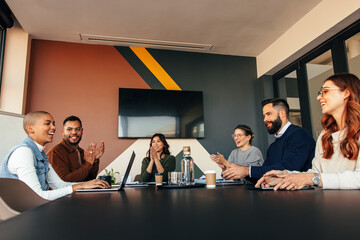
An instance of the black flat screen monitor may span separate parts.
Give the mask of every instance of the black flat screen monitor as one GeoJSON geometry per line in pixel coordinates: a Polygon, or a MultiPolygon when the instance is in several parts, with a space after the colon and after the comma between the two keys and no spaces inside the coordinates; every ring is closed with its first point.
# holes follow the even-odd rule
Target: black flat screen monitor
{"type": "Polygon", "coordinates": [[[204,123],[203,100],[203,94],[199,91],[185,91],[163,90],[141,89],[135,89],[119,88],[119,103],[118,138],[148,138],[157,133],[161,133],[170,138],[204,138],[204,123]]]}

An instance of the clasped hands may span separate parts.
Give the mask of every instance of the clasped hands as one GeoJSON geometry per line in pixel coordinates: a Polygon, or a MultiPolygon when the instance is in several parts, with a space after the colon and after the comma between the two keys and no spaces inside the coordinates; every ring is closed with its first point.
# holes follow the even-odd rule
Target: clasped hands
{"type": "Polygon", "coordinates": [[[85,150],[84,155],[84,159],[91,164],[93,164],[95,160],[95,159],[99,159],[104,153],[105,149],[105,146],[103,141],[101,141],[101,143],[99,147],[97,149],[97,144],[95,143],[91,143],[87,149],[85,150]]]}
{"type": "Polygon", "coordinates": [[[298,190],[303,188],[306,186],[313,185],[312,180],[312,179],[314,175],[313,173],[294,173],[290,174],[286,171],[272,170],[263,175],[263,177],[259,179],[255,186],[255,187],[260,188],[273,188],[275,191],[279,189],[284,190],[298,190]]]}
{"type": "Polygon", "coordinates": [[[160,160],[159,155],[158,157],[157,151],[153,148],[155,147],[150,147],[150,161],[154,161],[155,163],[155,160],[160,160]]]}
{"type": "Polygon", "coordinates": [[[249,167],[243,166],[238,165],[233,163],[229,163],[224,157],[224,156],[219,153],[216,154],[218,155],[210,155],[211,160],[212,160],[217,163],[219,167],[223,170],[222,173],[223,177],[230,180],[240,179],[245,177],[249,175],[249,167]]]}

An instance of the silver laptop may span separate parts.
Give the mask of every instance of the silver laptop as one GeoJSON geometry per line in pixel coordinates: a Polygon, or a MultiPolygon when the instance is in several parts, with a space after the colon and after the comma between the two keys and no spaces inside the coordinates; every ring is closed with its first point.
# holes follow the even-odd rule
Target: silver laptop
{"type": "Polygon", "coordinates": [[[123,180],[118,188],[117,187],[113,188],[99,189],[84,189],[76,190],[76,192],[109,192],[120,191],[124,190],[125,185],[127,181],[130,171],[134,161],[136,154],[135,156],[134,150],[132,154],[132,155],[128,164],[125,174],[123,178],[123,180]]]}

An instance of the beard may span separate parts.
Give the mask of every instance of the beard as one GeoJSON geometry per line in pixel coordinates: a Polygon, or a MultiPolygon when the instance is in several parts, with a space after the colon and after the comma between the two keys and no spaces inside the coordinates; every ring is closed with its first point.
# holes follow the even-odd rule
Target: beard
{"type": "Polygon", "coordinates": [[[267,121],[270,122],[271,122],[271,127],[269,127],[265,124],[266,127],[269,134],[275,134],[280,129],[282,125],[282,122],[279,115],[278,118],[276,120],[272,121],[267,121]]]}
{"type": "Polygon", "coordinates": [[[76,142],[71,142],[70,137],[64,136],[63,137],[64,141],[68,144],[73,146],[77,146],[81,140],[82,138],[82,136],[80,136],[76,142]]]}

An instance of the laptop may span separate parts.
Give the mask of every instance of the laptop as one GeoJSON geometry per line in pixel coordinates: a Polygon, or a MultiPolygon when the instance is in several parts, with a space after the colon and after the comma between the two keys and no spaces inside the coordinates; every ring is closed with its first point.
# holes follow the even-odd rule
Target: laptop
{"type": "Polygon", "coordinates": [[[124,188],[132,166],[135,158],[135,155],[134,150],[132,154],[132,155],[128,164],[125,174],[123,178],[123,180],[118,188],[117,187],[113,188],[99,189],[84,189],[76,190],[76,192],[113,192],[120,191],[124,190],[124,188]]]}

